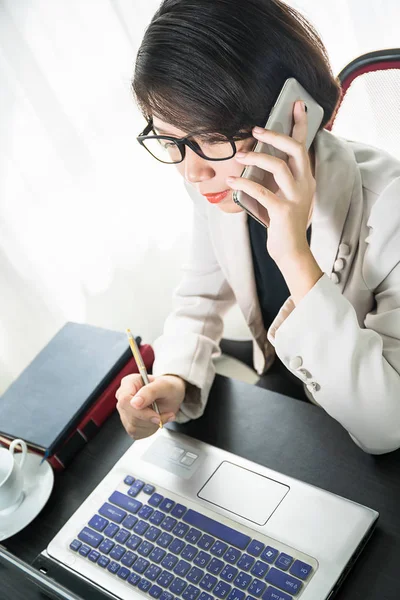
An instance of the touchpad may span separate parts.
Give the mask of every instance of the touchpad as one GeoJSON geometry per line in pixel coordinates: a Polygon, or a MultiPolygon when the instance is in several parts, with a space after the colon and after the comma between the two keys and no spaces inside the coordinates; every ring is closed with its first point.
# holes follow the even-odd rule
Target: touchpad
{"type": "Polygon", "coordinates": [[[224,461],[198,493],[199,497],[259,525],[264,525],[288,492],[290,488],[269,478],[229,462],[224,461]]]}

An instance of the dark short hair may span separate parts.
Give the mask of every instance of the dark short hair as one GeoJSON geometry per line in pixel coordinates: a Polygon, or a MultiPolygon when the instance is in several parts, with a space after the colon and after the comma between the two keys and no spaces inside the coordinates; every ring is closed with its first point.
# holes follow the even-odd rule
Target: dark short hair
{"type": "Polygon", "coordinates": [[[278,0],[164,0],[147,28],[137,55],[132,86],[135,98],[142,113],[147,118],[155,116],[187,133],[199,135],[210,132],[234,138],[241,131],[250,131],[254,125],[263,125],[287,77],[295,77],[324,109],[324,115],[320,130],[331,120],[340,96],[340,82],[333,75],[326,49],[316,30],[298,11],[278,0]]]}

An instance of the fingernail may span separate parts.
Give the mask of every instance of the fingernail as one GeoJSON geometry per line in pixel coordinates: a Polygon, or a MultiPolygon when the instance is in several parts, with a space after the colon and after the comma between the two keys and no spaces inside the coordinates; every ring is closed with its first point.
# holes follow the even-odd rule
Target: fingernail
{"type": "Polygon", "coordinates": [[[237,152],[235,156],[239,158],[242,158],[246,156],[246,153],[242,152],[237,152]]]}
{"type": "Polygon", "coordinates": [[[157,425],[159,425],[160,419],[156,417],[152,417],[154,418],[151,418],[151,422],[157,425]]]}
{"type": "Polygon", "coordinates": [[[234,183],[236,179],[236,178],[231,176],[227,178],[226,181],[229,184],[234,183]]]}
{"type": "Polygon", "coordinates": [[[260,127],[257,126],[253,128],[253,132],[258,133],[259,133],[259,134],[264,132],[264,129],[260,127]]]}
{"type": "Polygon", "coordinates": [[[138,408],[140,408],[144,403],[144,399],[138,396],[136,396],[131,399],[131,406],[138,408]]]}

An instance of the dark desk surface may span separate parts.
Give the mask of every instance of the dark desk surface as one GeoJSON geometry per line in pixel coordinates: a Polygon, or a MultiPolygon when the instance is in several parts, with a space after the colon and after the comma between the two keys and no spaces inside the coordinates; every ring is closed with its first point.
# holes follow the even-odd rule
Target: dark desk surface
{"type": "MultiPolygon", "coordinates": [[[[351,440],[345,430],[321,409],[309,404],[282,396],[257,387],[217,376],[210,397],[208,406],[202,418],[184,425],[173,424],[171,428],[274,469],[378,510],[381,514],[376,531],[337,595],[337,600],[400,600],[399,562],[400,558],[400,451],[381,456],[371,456],[363,453],[351,440]]],[[[129,446],[131,442],[120,423],[118,414],[114,414],[98,434],[76,458],[73,463],[64,473],[57,475],[54,489],[49,501],[35,521],[21,532],[3,543],[7,549],[27,562],[32,562],[36,555],[45,548],[55,534],[129,446]]],[[[27,590],[26,583],[14,577],[0,566],[0,600],[36,600],[43,597],[37,592],[27,590]]]]}

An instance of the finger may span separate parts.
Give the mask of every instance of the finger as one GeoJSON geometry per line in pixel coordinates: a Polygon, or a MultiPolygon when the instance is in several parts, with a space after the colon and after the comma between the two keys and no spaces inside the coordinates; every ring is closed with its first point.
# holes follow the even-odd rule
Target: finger
{"type": "Polygon", "coordinates": [[[140,389],[132,399],[131,402],[132,407],[142,409],[151,406],[151,404],[159,399],[167,397],[173,388],[172,383],[167,379],[160,378],[154,381],[140,388],[140,389]]]}
{"type": "MultiPolygon", "coordinates": [[[[145,385],[140,374],[135,373],[126,376],[121,379],[121,383],[115,395],[116,399],[119,400],[121,396],[129,395],[132,397],[145,385]]],[[[149,381],[152,382],[155,380],[155,376],[151,375],[148,375],[149,381]]]]}
{"type": "Polygon", "coordinates": [[[296,184],[289,166],[281,159],[264,153],[254,152],[247,152],[244,157],[235,155],[236,160],[242,164],[247,165],[254,165],[272,174],[276,182],[286,198],[290,199],[295,197],[296,191],[296,184]]]}
{"type": "Polygon", "coordinates": [[[227,177],[226,182],[231,188],[243,191],[251,196],[261,203],[268,211],[270,213],[279,208],[279,203],[283,203],[280,198],[260,184],[253,181],[242,178],[232,177],[227,177]]]}

